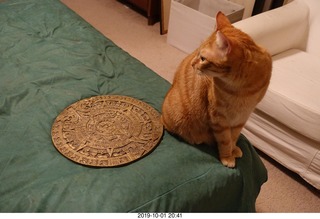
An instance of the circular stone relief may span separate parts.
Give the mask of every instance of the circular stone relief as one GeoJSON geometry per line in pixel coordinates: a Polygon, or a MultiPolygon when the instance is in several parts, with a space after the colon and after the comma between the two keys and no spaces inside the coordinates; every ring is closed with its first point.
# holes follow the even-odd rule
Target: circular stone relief
{"type": "Polygon", "coordinates": [[[107,95],[103,96],[97,96],[81,100],[71,105],[65,109],[58,115],[53,124],[51,132],[53,144],[59,152],[66,157],[77,163],[90,166],[103,167],[112,167],[126,164],[136,160],[148,154],[160,141],[163,133],[163,127],[160,121],[160,115],[156,110],[146,103],[130,97],[113,95],[107,95]]]}

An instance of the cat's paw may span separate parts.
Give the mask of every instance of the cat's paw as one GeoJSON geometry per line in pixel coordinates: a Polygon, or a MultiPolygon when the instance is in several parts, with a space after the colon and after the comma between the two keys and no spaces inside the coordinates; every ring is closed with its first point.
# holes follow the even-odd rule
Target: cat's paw
{"type": "Polygon", "coordinates": [[[241,158],[243,155],[243,153],[241,149],[237,146],[236,146],[233,148],[232,155],[237,158],[241,158]]]}
{"type": "Polygon", "coordinates": [[[230,168],[234,168],[236,164],[236,160],[234,156],[229,156],[231,157],[221,157],[220,160],[223,165],[230,168]]]}

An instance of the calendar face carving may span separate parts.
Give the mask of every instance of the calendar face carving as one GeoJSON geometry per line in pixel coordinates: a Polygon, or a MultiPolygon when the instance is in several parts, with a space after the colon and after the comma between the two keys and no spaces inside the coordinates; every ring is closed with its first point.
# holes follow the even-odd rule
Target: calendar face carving
{"type": "Polygon", "coordinates": [[[69,106],[58,115],[53,124],[51,134],[54,145],[59,152],[66,157],[75,162],[84,165],[99,167],[110,167],[123,165],[134,161],[146,155],[150,152],[157,146],[161,139],[163,134],[163,127],[160,121],[160,115],[153,107],[144,102],[128,96],[106,95],[104,96],[97,96],[81,100],[69,106]]]}

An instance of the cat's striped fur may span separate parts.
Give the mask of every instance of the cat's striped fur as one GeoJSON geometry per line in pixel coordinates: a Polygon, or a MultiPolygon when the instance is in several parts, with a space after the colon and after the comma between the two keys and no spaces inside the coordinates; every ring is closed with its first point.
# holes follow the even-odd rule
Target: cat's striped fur
{"type": "Polygon", "coordinates": [[[216,17],[216,29],[213,33],[206,41],[202,43],[198,49],[184,59],[178,68],[175,75],[173,83],[165,98],[162,108],[162,121],[165,127],[168,131],[181,137],[186,141],[192,144],[212,144],[217,141],[220,160],[225,166],[234,167],[236,158],[241,157],[242,153],[241,149],[235,145],[244,125],[257,104],[264,96],[270,81],[272,66],[272,62],[271,57],[267,51],[254,43],[254,41],[246,34],[232,26],[228,19],[223,13],[219,12],[216,17]]]}

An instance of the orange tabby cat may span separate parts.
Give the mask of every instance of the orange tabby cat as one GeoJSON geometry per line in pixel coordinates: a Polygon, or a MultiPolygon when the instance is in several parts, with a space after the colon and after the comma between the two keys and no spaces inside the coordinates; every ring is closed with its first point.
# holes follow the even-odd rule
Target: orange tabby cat
{"type": "Polygon", "coordinates": [[[220,160],[222,164],[228,167],[234,167],[236,158],[242,157],[242,151],[236,144],[237,140],[244,125],[257,104],[264,96],[268,87],[271,75],[272,65],[271,57],[267,51],[257,45],[249,36],[238,29],[232,26],[227,17],[220,11],[216,17],[216,29],[213,33],[206,41],[202,43],[198,49],[184,59],[178,68],[172,85],[165,98],[162,108],[162,121],[165,127],[168,131],[181,137],[186,141],[192,144],[212,144],[217,141],[220,160]]]}

